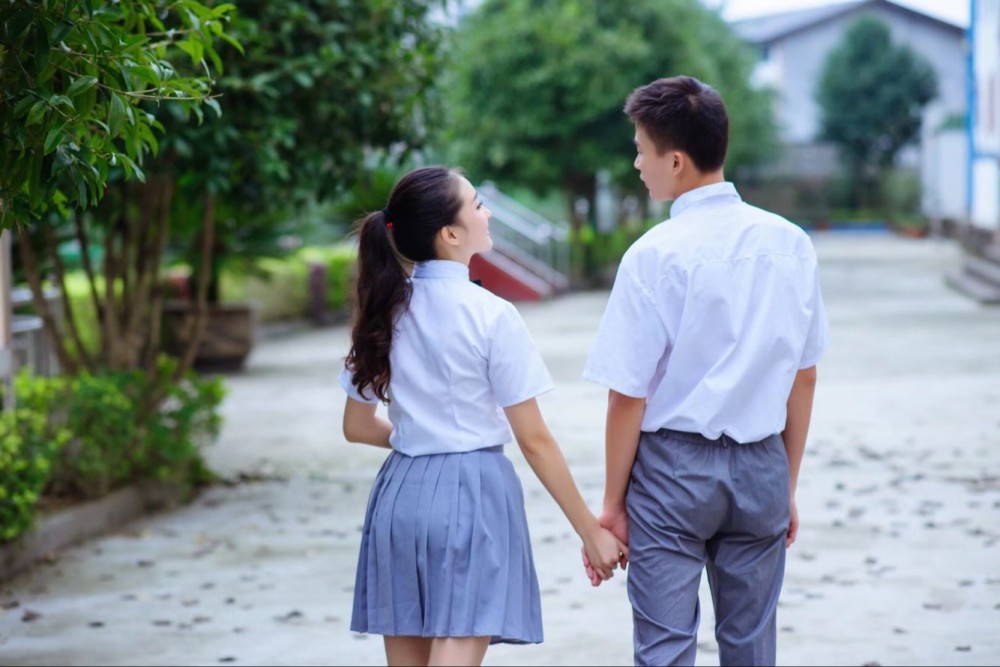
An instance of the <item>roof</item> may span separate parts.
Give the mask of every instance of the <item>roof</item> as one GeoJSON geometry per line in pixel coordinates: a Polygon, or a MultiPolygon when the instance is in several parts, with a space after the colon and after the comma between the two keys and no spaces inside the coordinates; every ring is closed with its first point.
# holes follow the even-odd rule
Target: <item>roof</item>
{"type": "Polygon", "coordinates": [[[964,33],[964,28],[948,21],[902,6],[888,0],[850,0],[811,8],[779,12],[735,21],[731,24],[737,34],[745,40],[754,44],[767,44],[835,18],[868,7],[881,5],[897,11],[921,18],[957,33],[964,33]]]}

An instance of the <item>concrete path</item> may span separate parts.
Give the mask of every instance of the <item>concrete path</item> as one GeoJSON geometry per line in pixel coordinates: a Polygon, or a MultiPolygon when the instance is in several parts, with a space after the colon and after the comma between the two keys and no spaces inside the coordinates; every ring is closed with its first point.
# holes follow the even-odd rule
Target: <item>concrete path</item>
{"type": "MultiPolygon", "coordinates": [[[[816,665],[988,665],[1000,662],[1000,309],[985,309],[944,288],[943,275],[960,261],[952,242],[907,240],[883,235],[818,234],[817,240],[833,341],[822,365],[815,417],[799,488],[800,538],[791,550],[779,614],[779,664],[816,665]]],[[[210,463],[223,474],[248,481],[210,489],[192,504],[124,526],[117,533],[82,545],[0,588],[0,665],[225,665],[384,665],[381,639],[348,632],[360,524],[371,482],[384,453],[344,442],[340,431],[343,397],[334,379],[346,348],[346,328],[301,333],[260,343],[245,374],[229,379],[222,439],[209,452],[210,463]]],[[[546,642],[539,646],[491,647],[486,664],[631,664],[631,621],[623,574],[596,590],[581,575],[577,539],[514,445],[507,450],[523,477],[542,592],[546,642]]],[[[520,308],[556,380],[557,390],[541,398],[542,407],[591,506],[600,507],[604,390],[579,379],[607,294],[585,293],[520,308]]],[[[718,664],[707,587],[703,585],[699,664],[718,664]]]]}

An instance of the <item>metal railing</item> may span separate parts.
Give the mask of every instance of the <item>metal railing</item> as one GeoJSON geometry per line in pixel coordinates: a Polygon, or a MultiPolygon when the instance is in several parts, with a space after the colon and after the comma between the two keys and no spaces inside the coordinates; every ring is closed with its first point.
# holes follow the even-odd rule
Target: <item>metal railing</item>
{"type": "MultiPolygon", "coordinates": [[[[32,314],[18,314],[18,307],[30,307],[33,303],[30,289],[22,287],[12,289],[10,295],[14,312],[11,323],[13,367],[14,372],[23,367],[29,368],[33,375],[52,376],[60,373],[58,361],[49,344],[41,318],[32,314]]],[[[58,328],[62,322],[62,301],[60,291],[51,288],[44,291],[44,297],[53,313],[58,328]]]]}
{"type": "Polygon", "coordinates": [[[490,180],[479,185],[478,192],[481,200],[492,212],[490,228],[495,250],[508,257],[544,280],[558,290],[567,289],[569,282],[570,265],[569,226],[564,222],[553,222],[505,195],[490,180]]]}

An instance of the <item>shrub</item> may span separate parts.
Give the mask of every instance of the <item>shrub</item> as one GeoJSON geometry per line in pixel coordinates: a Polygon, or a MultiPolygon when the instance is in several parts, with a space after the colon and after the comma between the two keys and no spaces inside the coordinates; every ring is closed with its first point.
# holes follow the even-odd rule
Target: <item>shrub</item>
{"type": "Polygon", "coordinates": [[[350,305],[357,254],[357,249],[353,243],[342,243],[334,246],[308,248],[303,250],[300,255],[306,262],[322,264],[326,268],[327,282],[327,296],[326,303],[328,308],[334,312],[346,310],[350,305]]]}
{"type": "Polygon", "coordinates": [[[200,449],[216,437],[221,424],[218,408],[224,395],[220,378],[205,379],[189,372],[178,385],[170,384],[170,375],[178,361],[165,356],[160,359],[155,377],[149,378],[141,371],[42,378],[23,375],[18,378],[17,389],[19,404],[36,414],[47,415],[50,427],[72,434],[55,458],[46,489],[46,493],[84,498],[99,497],[120,486],[141,479],[154,479],[179,483],[202,482],[208,473],[203,464],[200,449]]]}
{"type": "Polygon", "coordinates": [[[69,432],[64,429],[54,430],[43,412],[22,408],[13,411],[0,414],[0,543],[12,540],[28,530],[32,526],[36,504],[49,479],[53,459],[69,438],[69,432]]]}

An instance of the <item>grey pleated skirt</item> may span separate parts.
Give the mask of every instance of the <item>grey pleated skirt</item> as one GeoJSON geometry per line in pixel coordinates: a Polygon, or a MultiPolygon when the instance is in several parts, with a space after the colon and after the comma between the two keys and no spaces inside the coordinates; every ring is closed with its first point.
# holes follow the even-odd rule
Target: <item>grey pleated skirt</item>
{"type": "Polygon", "coordinates": [[[521,483],[501,446],[466,452],[409,457],[394,451],[389,455],[376,477],[366,512],[354,593],[351,631],[392,636],[449,637],[491,636],[491,643],[539,643],[543,640],[539,587],[533,561],[521,483]]]}

